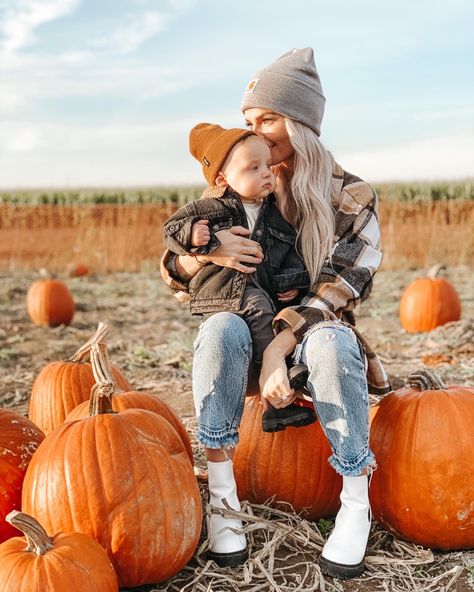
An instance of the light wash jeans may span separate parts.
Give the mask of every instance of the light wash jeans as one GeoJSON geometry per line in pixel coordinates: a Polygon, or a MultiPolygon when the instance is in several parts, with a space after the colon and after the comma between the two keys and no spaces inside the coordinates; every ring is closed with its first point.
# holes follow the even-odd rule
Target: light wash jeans
{"type": "MultiPolygon", "coordinates": [[[[369,446],[369,406],[364,353],[354,333],[345,325],[336,321],[326,321],[313,327],[296,348],[294,356],[295,362],[303,361],[309,368],[308,390],[311,394],[316,412],[332,449],[330,464],[340,474],[346,476],[357,476],[364,469],[374,470],[376,463],[369,446]]],[[[198,427],[197,435],[200,442],[207,448],[225,448],[237,446],[238,441],[238,431],[243,411],[250,362],[252,358],[252,343],[249,329],[242,318],[232,313],[222,312],[210,317],[202,323],[194,344],[193,377],[193,391],[198,427]]]]}

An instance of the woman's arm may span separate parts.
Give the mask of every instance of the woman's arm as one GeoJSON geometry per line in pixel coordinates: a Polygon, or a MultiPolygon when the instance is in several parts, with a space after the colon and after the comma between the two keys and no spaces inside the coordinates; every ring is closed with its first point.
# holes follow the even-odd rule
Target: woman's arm
{"type": "Polygon", "coordinates": [[[261,397],[266,410],[268,402],[276,408],[282,408],[293,402],[295,398],[295,393],[289,384],[287,374],[286,357],[294,351],[297,341],[292,331],[289,327],[280,332],[270,343],[263,354],[262,366],[259,381],[261,397]],[[282,396],[287,398],[282,402],[282,396]]]}

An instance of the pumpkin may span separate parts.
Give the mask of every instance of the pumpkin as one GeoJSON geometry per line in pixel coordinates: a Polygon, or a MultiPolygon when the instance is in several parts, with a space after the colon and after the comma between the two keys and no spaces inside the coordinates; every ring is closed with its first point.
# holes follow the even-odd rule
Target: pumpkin
{"type": "Polygon", "coordinates": [[[370,494],[374,517],[387,529],[408,541],[432,548],[445,550],[474,548],[474,474],[472,468],[474,445],[474,388],[462,386],[446,386],[432,371],[423,370],[410,375],[408,386],[391,393],[380,402],[379,409],[371,427],[371,447],[377,460],[378,468],[373,475],[370,494]]]}
{"type": "Polygon", "coordinates": [[[75,304],[72,296],[67,286],[60,280],[47,278],[35,281],[28,290],[26,300],[26,306],[28,314],[33,323],[37,325],[48,326],[68,325],[71,321],[74,315],[75,309],[75,304]]]}
{"type": "Polygon", "coordinates": [[[21,508],[21,492],[24,475],[32,456],[43,439],[44,435],[41,430],[28,419],[11,410],[0,409],[0,542],[19,534],[17,530],[5,521],[6,516],[10,511],[21,508]]]}
{"type": "MultiPolygon", "coordinates": [[[[148,410],[157,413],[170,422],[181,438],[185,447],[192,465],[194,463],[192,448],[186,429],[178,417],[170,407],[156,395],[150,393],[127,390],[126,392],[120,392],[115,388],[112,398],[112,409],[117,412],[135,408],[148,410]]],[[[103,343],[98,348],[94,348],[95,354],[92,358],[92,369],[97,381],[114,383],[114,378],[111,372],[111,367],[108,355],[107,349],[103,343]]],[[[68,414],[66,421],[84,418],[88,416],[90,404],[86,401],[78,406],[68,414]]]]}
{"type": "Polygon", "coordinates": [[[399,311],[400,320],[403,327],[408,333],[427,332],[450,321],[458,321],[461,317],[461,304],[459,296],[452,284],[445,279],[436,277],[442,266],[437,265],[430,270],[427,277],[418,279],[408,285],[401,296],[399,311]]]}
{"type": "Polygon", "coordinates": [[[12,538],[0,545],[0,579],[3,589],[7,592],[42,592],[49,591],[118,592],[117,576],[107,555],[100,545],[89,537],[79,533],[60,533],[50,538],[38,522],[32,517],[20,512],[10,512],[7,518],[8,522],[23,532],[25,536],[12,538]]]}
{"type": "Polygon", "coordinates": [[[179,572],[193,555],[200,535],[202,513],[200,492],[184,444],[176,431],[167,420],[156,413],[140,409],[130,409],[113,413],[111,398],[115,387],[110,382],[94,385],[92,390],[90,415],[85,419],[66,422],[46,437],[29,466],[23,486],[23,510],[36,516],[48,531],[74,531],[81,532],[97,540],[108,553],[122,586],[134,586],[163,581],[179,572]]]}
{"type": "MultiPolygon", "coordinates": [[[[90,350],[93,344],[103,342],[109,329],[106,324],[100,322],[96,333],[67,360],[52,362],[44,367],[36,378],[33,385],[29,405],[29,418],[47,434],[63,423],[68,413],[81,403],[89,399],[91,389],[95,382],[91,365],[87,360],[90,354],[90,350]]],[[[113,368],[113,376],[119,386],[129,391],[130,385],[117,368],[113,368]]]]}
{"type": "Polygon", "coordinates": [[[85,265],[81,263],[72,263],[67,266],[66,271],[67,275],[70,277],[83,277],[88,275],[89,273],[89,268],[85,265]]]}
{"type": "Polygon", "coordinates": [[[311,519],[317,519],[333,515],[339,507],[339,496],[342,485],[342,479],[326,461],[332,453],[329,444],[323,432],[319,421],[307,426],[298,428],[290,427],[283,431],[272,433],[263,432],[261,426],[263,407],[259,397],[254,396],[246,398],[239,434],[239,440],[234,459],[234,470],[240,499],[247,499],[254,503],[263,503],[273,495],[277,501],[289,502],[296,511],[311,519]]]}
{"type": "MultiPolygon", "coordinates": [[[[163,401],[156,395],[152,393],[133,391],[127,391],[125,392],[115,392],[112,398],[112,408],[114,412],[120,412],[129,409],[145,409],[157,413],[165,419],[172,425],[179,435],[186,449],[191,464],[194,464],[194,460],[191,443],[185,427],[170,406],[163,401]]],[[[79,405],[72,411],[68,415],[65,421],[69,421],[84,418],[88,416],[90,406],[88,402],[84,402],[79,405]]]]}

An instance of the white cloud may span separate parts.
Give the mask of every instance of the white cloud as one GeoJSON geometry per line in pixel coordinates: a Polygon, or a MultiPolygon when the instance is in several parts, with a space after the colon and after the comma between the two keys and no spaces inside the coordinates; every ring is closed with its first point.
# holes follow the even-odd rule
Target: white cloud
{"type": "MultiPolygon", "coordinates": [[[[100,59],[92,52],[79,52],[53,56],[16,56],[8,68],[0,83],[0,116],[20,114],[22,109],[34,106],[41,101],[71,97],[75,99],[92,98],[121,97],[128,96],[130,100],[144,99],[161,96],[187,88],[193,85],[198,74],[194,73],[191,66],[177,68],[167,64],[140,62],[130,57],[119,59],[114,55],[102,55],[100,59]]],[[[4,69],[0,65],[0,72],[4,69]]]]}
{"type": "Polygon", "coordinates": [[[171,23],[191,10],[196,3],[196,0],[168,0],[166,9],[160,11],[152,10],[146,10],[154,5],[147,0],[141,1],[135,0],[133,3],[141,6],[144,12],[130,13],[125,16],[122,21],[112,33],[103,34],[100,38],[96,38],[92,43],[92,47],[105,50],[110,50],[119,53],[131,53],[136,51],[147,41],[151,39],[166,29],[171,23]]]}
{"type": "Polygon", "coordinates": [[[335,154],[336,159],[343,168],[371,182],[398,180],[403,181],[465,178],[474,176],[474,167],[472,157],[474,150],[474,134],[462,134],[424,139],[408,142],[392,146],[380,147],[375,150],[366,151],[362,150],[346,153],[335,154]]]}
{"type": "Polygon", "coordinates": [[[0,6],[0,51],[10,54],[15,52],[32,43],[34,39],[34,30],[40,25],[57,19],[69,14],[74,11],[81,1],[79,0],[8,0],[0,6]]]}
{"type": "Polygon", "coordinates": [[[135,51],[145,42],[164,30],[172,17],[168,13],[156,12],[146,12],[127,19],[127,22],[119,26],[112,35],[104,39],[96,40],[92,46],[102,49],[112,49],[123,53],[127,53],[135,51]]]}
{"type": "Polygon", "coordinates": [[[41,146],[43,142],[40,133],[36,130],[30,127],[24,127],[18,131],[18,132],[8,139],[6,150],[14,154],[17,153],[26,153],[34,151],[41,146]]]}

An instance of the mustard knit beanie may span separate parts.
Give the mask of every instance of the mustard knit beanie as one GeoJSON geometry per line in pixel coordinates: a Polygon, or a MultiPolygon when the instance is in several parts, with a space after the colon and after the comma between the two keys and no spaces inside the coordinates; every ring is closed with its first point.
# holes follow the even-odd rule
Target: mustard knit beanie
{"type": "Polygon", "coordinates": [[[210,185],[213,185],[217,176],[230,152],[236,144],[246,137],[257,134],[249,130],[235,128],[227,129],[215,124],[206,123],[202,123],[195,126],[191,131],[189,137],[189,146],[191,154],[202,164],[204,176],[210,185]]]}
{"type": "Polygon", "coordinates": [[[270,65],[256,73],[245,89],[242,104],[242,111],[251,108],[257,108],[268,109],[304,124],[311,129],[319,136],[324,111],[325,101],[319,76],[315,65],[313,51],[310,47],[302,49],[294,49],[284,54],[270,65]]]}

